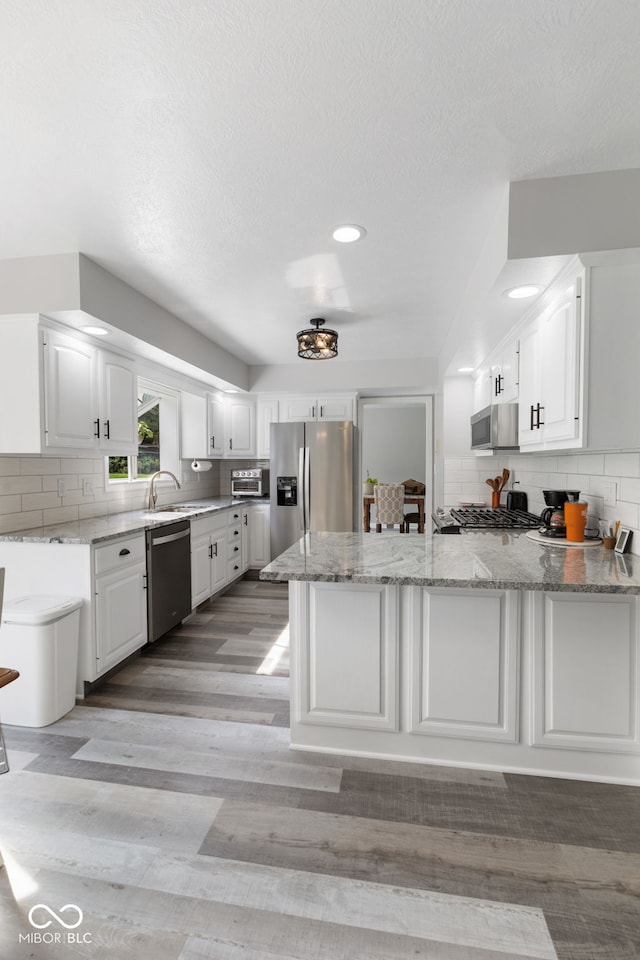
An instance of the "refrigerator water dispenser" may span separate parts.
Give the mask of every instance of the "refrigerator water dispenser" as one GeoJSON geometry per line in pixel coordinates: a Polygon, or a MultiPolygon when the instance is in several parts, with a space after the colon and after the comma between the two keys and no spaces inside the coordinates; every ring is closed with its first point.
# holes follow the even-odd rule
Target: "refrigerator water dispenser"
{"type": "Polygon", "coordinates": [[[277,476],[277,506],[297,506],[297,476],[277,476]]]}

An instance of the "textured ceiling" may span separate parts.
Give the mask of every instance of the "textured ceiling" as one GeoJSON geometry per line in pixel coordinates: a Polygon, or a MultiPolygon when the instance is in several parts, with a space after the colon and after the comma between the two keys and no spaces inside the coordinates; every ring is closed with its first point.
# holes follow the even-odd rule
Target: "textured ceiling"
{"type": "Polygon", "coordinates": [[[341,359],[436,356],[475,308],[465,293],[510,180],[640,167],[639,59],[640,7],[633,0],[234,0],[0,0],[0,102],[3,142],[0,158],[0,258],[81,251],[249,363],[294,362],[296,330],[318,314],[339,327],[341,359]],[[331,241],[331,228],[346,221],[364,224],[369,235],[357,245],[343,246],[331,241]]]}

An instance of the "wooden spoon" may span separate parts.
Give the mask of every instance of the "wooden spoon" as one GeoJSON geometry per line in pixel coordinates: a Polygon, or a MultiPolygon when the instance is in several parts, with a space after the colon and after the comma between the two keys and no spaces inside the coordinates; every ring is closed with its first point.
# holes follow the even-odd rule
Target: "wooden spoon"
{"type": "Polygon", "coordinates": [[[497,489],[496,486],[496,481],[493,479],[486,479],[485,482],[488,485],[495,491],[497,489]]]}
{"type": "Polygon", "coordinates": [[[510,471],[506,468],[504,468],[501,480],[501,484],[499,488],[500,491],[505,487],[509,479],[510,475],[510,471]]]}

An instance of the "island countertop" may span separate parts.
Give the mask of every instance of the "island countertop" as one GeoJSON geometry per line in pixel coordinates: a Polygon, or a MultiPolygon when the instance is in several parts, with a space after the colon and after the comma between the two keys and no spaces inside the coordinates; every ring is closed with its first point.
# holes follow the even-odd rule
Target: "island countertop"
{"type": "Polygon", "coordinates": [[[562,547],[534,542],[521,533],[488,531],[454,536],[411,534],[309,533],[265,567],[260,574],[261,579],[275,581],[310,581],[372,583],[459,588],[510,589],[596,593],[640,594],[640,558],[607,550],[600,544],[571,547],[562,547]]]}

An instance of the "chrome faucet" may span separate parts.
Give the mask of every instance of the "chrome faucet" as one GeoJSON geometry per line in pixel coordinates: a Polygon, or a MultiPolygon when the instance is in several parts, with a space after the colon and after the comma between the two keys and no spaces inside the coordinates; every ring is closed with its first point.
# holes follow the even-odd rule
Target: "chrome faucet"
{"type": "Polygon", "coordinates": [[[148,508],[150,511],[154,511],[156,507],[157,495],[155,488],[155,482],[157,478],[163,474],[165,474],[171,477],[175,483],[176,489],[180,489],[181,485],[176,476],[171,471],[165,470],[161,470],[156,472],[151,476],[148,501],[148,508]]]}

